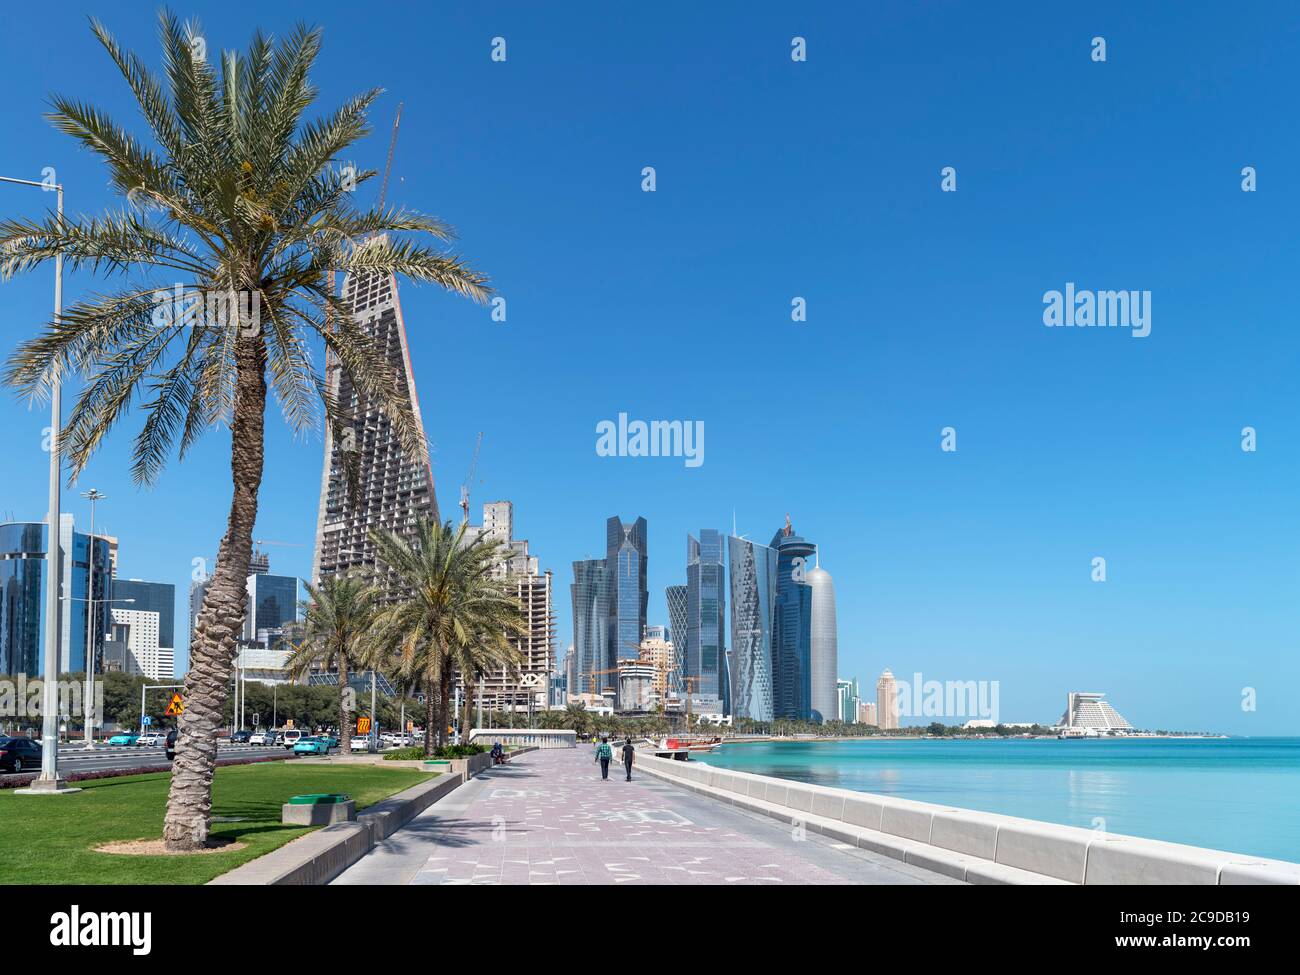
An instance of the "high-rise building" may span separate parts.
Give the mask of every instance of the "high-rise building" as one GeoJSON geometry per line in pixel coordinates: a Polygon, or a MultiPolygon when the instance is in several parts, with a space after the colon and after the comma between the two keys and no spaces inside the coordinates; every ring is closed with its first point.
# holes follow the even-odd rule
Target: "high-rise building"
{"type": "Polygon", "coordinates": [[[254,574],[247,577],[248,604],[246,608],[243,637],[247,641],[259,641],[261,631],[281,631],[285,625],[298,619],[299,583],[298,578],[267,574],[254,574]]]}
{"type": "Polygon", "coordinates": [[[160,648],[175,652],[175,604],[176,592],[174,584],[152,582],[136,579],[115,579],[113,583],[112,602],[113,607],[136,611],[152,612],[158,614],[158,644],[160,648]]]}
{"type": "Polygon", "coordinates": [[[769,547],[732,535],[727,540],[731,601],[731,646],[733,669],[731,692],[732,715],[763,722],[773,720],[772,620],[777,578],[777,552],[769,547]]]}
{"type": "Polygon", "coordinates": [[[607,519],[607,547],[606,564],[612,575],[614,590],[609,627],[612,644],[607,652],[605,668],[615,669],[619,660],[639,658],[639,650],[646,626],[648,605],[647,573],[648,535],[646,519],[642,517],[629,524],[615,516],[607,519]]]}
{"type": "Polygon", "coordinates": [[[837,714],[836,679],[838,664],[837,629],[835,594],[832,576],[817,564],[805,577],[811,592],[811,698],[812,720],[817,721],[833,720],[837,714]]]}
{"type": "Polygon", "coordinates": [[[483,525],[466,527],[465,538],[470,541],[480,538],[503,546],[503,554],[492,575],[505,583],[507,590],[518,602],[523,611],[526,630],[520,634],[508,634],[508,640],[519,656],[520,664],[517,673],[501,668],[482,677],[477,687],[485,708],[507,710],[545,708],[549,702],[549,679],[556,666],[555,641],[555,615],[552,600],[552,573],[540,571],[538,558],[530,554],[527,540],[513,538],[513,504],[507,500],[483,504],[483,525]]]}
{"type": "Polygon", "coordinates": [[[805,580],[811,568],[815,545],[795,533],[787,515],[785,526],[775,534],[769,547],[777,553],[777,578],[773,617],[773,708],[775,718],[806,721],[812,719],[811,676],[812,589],[805,580]]]}
{"type": "Polygon", "coordinates": [[[878,726],[878,704],[866,701],[859,701],[858,716],[858,722],[870,726],[878,726]]]}
{"type": "Polygon", "coordinates": [[[656,703],[666,700],[671,684],[671,674],[676,665],[676,654],[674,645],[662,636],[667,628],[661,626],[647,627],[648,631],[662,634],[657,636],[648,636],[642,643],[640,649],[640,660],[655,668],[654,690],[656,697],[656,703]]]}
{"type": "Polygon", "coordinates": [[[843,722],[851,723],[856,719],[860,698],[858,680],[854,679],[837,679],[837,705],[835,713],[838,719],[843,722]]]}
{"type": "Polygon", "coordinates": [[[688,629],[687,619],[688,587],[681,585],[666,586],[665,594],[669,618],[669,633],[668,638],[674,647],[676,661],[674,670],[670,675],[669,690],[675,693],[685,690],[680,679],[686,671],[686,663],[685,652],[688,629]]]}
{"type": "Polygon", "coordinates": [[[896,730],[899,726],[899,715],[896,683],[891,671],[886,668],[877,682],[877,708],[878,726],[883,730],[896,730]]]}
{"type": "Polygon", "coordinates": [[[621,659],[618,663],[618,686],[617,709],[623,712],[648,712],[654,710],[659,701],[654,690],[658,676],[656,668],[651,664],[640,659],[621,659]]]}
{"type": "MultiPolygon", "coordinates": [[[[37,522],[9,522],[0,525],[0,675],[13,676],[21,673],[34,677],[44,672],[44,587],[46,583],[46,523],[37,522]]],[[[61,588],[64,597],[60,613],[59,672],[82,672],[87,668],[87,636],[90,640],[90,657],[98,671],[103,669],[103,645],[111,625],[110,606],[112,579],[110,544],[105,536],[96,536],[92,542],[87,534],[75,531],[73,516],[65,513],[60,518],[61,588]]]]}
{"type": "Polygon", "coordinates": [[[611,638],[609,629],[614,596],[613,579],[604,559],[573,561],[574,581],[571,588],[574,636],[574,681],[569,686],[569,695],[617,693],[617,675],[607,665],[611,638]]]}
{"type": "MultiPolygon", "coordinates": [[[[397,583],[384,577],[377,566],[370,532],[387,529],[410,538],[418,515],[438,520],[439,515],[427,446],[410,453],[403,447],[385,410],[355,385],[336,357],[326,355],[326,388],[351,423],[337,436],[327,423],[312,581],[356,567],[374,575],[378,584],[395,590],[397,583]],[[358,494],[351,496],[348,491],[348,460],[354,455],[359,472],[358,494]]],[[[426,442],[396,281],[393,276],[364,272],[348,274],[343,283],[342,296],[362,331],[384,352],[399,389],[410,404],[416,430],[422,442],[426,442]]]]}
{"type": "Polygon", "coordinates": [[[687,687],[692,697],[728,713],[728,703],[724,698],[725,639],[726,585],[722,535],[718,530],[702,529],[699,538],[687,536],[687,594],[684,660],[684,676],[691,679],[687,687]]]}
{"type": "Polygon", "coordinates": [[[174,648],[161,646],[160,612],[153,610],[132,608],[121,608],[114,606],[111,611],[113,641],[124,643],[127,649],[123,669],[127,674],[142,675],[154,681],[174,678],[174,648]]]}

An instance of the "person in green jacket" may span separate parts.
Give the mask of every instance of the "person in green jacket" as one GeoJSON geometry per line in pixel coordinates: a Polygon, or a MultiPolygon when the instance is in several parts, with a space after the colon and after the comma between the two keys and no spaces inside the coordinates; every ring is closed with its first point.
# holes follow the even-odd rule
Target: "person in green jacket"
{"type": "Polygon", "coordinates": [[[608,742],[608,737],[602,737],[601,742],[597,747],[595,753],[595,759],[601,767],[602,779],[608,779],[608,774],[609,766],[613,756],[612,749],[608,742]]]}

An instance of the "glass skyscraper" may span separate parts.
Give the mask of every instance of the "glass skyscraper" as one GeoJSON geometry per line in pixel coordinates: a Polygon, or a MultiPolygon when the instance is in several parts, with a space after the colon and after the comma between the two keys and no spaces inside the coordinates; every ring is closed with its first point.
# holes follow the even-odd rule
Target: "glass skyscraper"
{"type": "Polygon", "coordinates": [[[687,543],[687,601],[685,674],[694,678],[693,687],[687,688],[693,696],[717,699],[727,713],[727,703],[724,699],[725,682],[719,678],[725,666],[725,568],[723,560],[723,535],[716,530],[703,529],[698,539],[688,534],[687,543]]]}
{"type": "Polygon", "coordinates": [[[814,545],[796,534],[787,519],[786,526],[775,534],[770,546],[777,554],[777,579],[773,619],[772,653],[773,657],[773,711],[776,718],[808,721],[812,718],[811,689],[811,639],[812,589],[805,580],[813,565],[814,545]]]}
{"type": "Polygon", "coordinates": [[[613,669],[621,659],[639,659],[641,642],[646,628],[648,604],[647,572],[648,532],[646,519],[642,517],[629,524],[614,516],[607,520],[607,566],[613,575],[614,593],[609,630],[613,643],[608,653],[606,667],[613,669]]]}
{"type": "Polygon", "coordinates": [[[158,613],[159,618],[158,641],[160,647],[175,649],[175,586],[171,584],[150,582],[135,579],[125,580],[118,579],[113,582],[113,605],[117,608],[158,613]]]}
{"type": "Polygon", "coordinates": [[[680,677],[686,672],[685,656],[688,627],[687,622],[687,587],[682,585],[667,586],[665,592],[669,618],[669,638],[674,645],[675,667],[670,676],[669,689],[673,691],[684,691],[684,686],[680,677]]]}
{"type": "Polygon", "coordinates": [[[613,579],[604,559],[592,559],[573,562],[574,581],[571,587],[573,612],[574,642],[572,654],[576,655],[572,677],[568,690],[570,694],[599,694],[606,690],[617,691],[617,673],[599,674],[595,672],[609,669],[607,657],[610,644],[609,626],[614,592],[613,579]]]}
{"type": "Polygon", "coordinates": [[[732,714],[737,717],[769,722],[774,716],[772,629],[777,577],[777,553],[774,549],[733,535],[727,538],[731,599],[731,652],[733,667],[731,686],[732,714]]]}
{"type": "Polygon", "coordinates": [[[246,584],[249,597],[245,620],[244,639],[257,640],[262,630],[277,630],[298,619],[298,578],[266,574],[248,575],[246,584]]]}

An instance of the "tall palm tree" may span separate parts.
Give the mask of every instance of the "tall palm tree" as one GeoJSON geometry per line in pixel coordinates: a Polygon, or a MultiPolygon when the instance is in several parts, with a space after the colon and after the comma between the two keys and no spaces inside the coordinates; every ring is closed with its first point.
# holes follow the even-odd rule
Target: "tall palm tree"
{"type": "Polygon", "coordinates": [[[449,702],[453,676],[458,668],[468,681],[496,666],[519,667],[518,653],[509,642],[509,635],[525,632],[525,617],[517,599],[509,593],[505,581],[493,576],[502,556],[501,545],[478,538],[466,539],[466,527],[419,518],[409,539],[390,532],[372,532],[378,562],[393,574],[406,598],[382,610],[375,627],[380,646],[390,648],[403,674],[422,683],[426,696],[426,755],[445,742],[446,729],[451,716],[449,702]]]}
{"type": "Polygon", "coordinates": [[[378,589],[358,578],[336,575],[323,578],[318,588],[306,583],[309,599],[303,601],[303,638],[296,643],[288,664],[289,673],[296,678],[303,678],[316,667],[337,670],[339,685],[339,723],[342,754],[349,754],[351,740],[353,692],[349,684],[349,665],[374,666],[372,631],[380,594],[378,589]]]}
{"type": "Polygon", "coordinates": [[[91,28],[125,78],[150,131],[140,140],[89,103],[54,95],[50,120],[107,164],[111,184],[130,204],[103,216],[0,221],[0,274],[6,278],[62,255],[72,269],[86,267],[123,278],[120,292],[84,298],[13,353],[4,380],[27,396],[40,396],[58,374],[83,373],[86,382],[61,436],[73,480],[138,397],[146,418],[134,441],[132,473],[138,484],[154,483],[175,447],[182,458],[204,431],[221,424],[230,427],[232,499],[214,573],[196,623],[164,831],[168,850],[201,848],[208,835],[217,732],[246,601],[245,581],[264,465],[264,426],[269,388],[295,434],[313,429],[321,409],[337,438],[350,419],[312,363],[312,346],[320,343],[365,398],[381,406],[406,450],[423,450],[412,408],[385,356],[326,282],[330,271],[404,275],[482,301],[490,294],[486,278],[452,255],[389,234],[417,233],[448,241],[454,232],[440,220],[398,209],[357,209],[350,190],[375,174],[337,168],[344,153],[369,131],[365,117],[380,90],[359,93],[322,120],[303,121],[317,93],[308,78],[321,44],[320,31],[299,27],[278,43],[257,31],[245,51],[208,59],[200,28],[160,14],[164,83],[137,56],[123,51],[99,22],[91,28]]]}

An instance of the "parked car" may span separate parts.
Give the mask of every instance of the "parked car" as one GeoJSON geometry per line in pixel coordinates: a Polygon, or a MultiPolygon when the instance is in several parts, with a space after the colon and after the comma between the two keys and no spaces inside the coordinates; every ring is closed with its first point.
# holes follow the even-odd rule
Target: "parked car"
{"type": "Polygon", "coordinates": [[[168,731],[165,740],[165,745],[166,757],[169,761],[174,760],[175,754],[175,747],[177,736],[177,730],[173,728],[168,731]]]}
{"type": "Polygon", "coordinates": [[[34,770],[41,766],[42,750],[39,744],[25,737],[0,736],[0,771],[19,772],[29,769],[34,770]]]}
{"type": "Polygon", "coordinates": [[[230,739],[230,744],[249,744],[252,736],[252,732],[245,730],[239,730],[231,734],[230,739]]]}
{"type": "Polygon", "coordinates": [[[273,734],[263,730],[257,730],[252,732],[248,740],[248,744],[258,746],[263,746],[268,744],[268,734],[273,734]]]}
{"type": "Polygon", "coordinates": [[[339,744],[337,740],[327,735],[300,738],[292,748],[295,755],[303,754],[328,755],[331,750],[337,749],[339,744]]]}
{"type": "MultiPolygon", "coordinates": [[[[368,752],[370,740],[368,735],[361,735],[359,736],[352,736],[349,749],[353,752],[368,752]]],[[[377,747],[383,747],[385,743],[381,740],[377,747]]]]}
{"type": "Polygon", "coordinates": [[[111,746],[135,746],[140,736],[139,734],[131,732],[119,733],[110,737],[107,744],[111,746]]]}
{"type": "Polygon", "coordinates": [[[308,733],[300,729],[288,729],[283,732],[281,742],[285,748],[291,750],[296,743],[305,737],[310,737],[308,733]]]}
{"type": "Polygon", "coordinates": [[[156,747],[164,743],[165,735],[161,732],[147,732],[137,736],[136,747],[156,747]]]}

